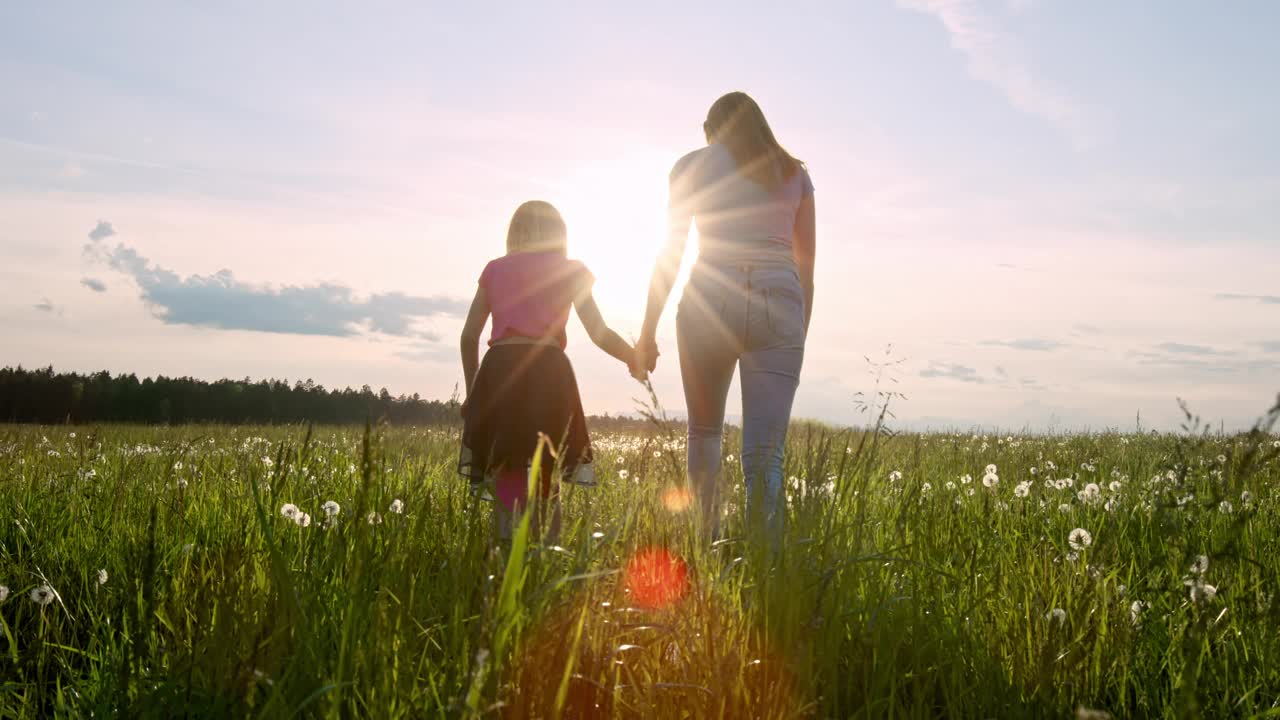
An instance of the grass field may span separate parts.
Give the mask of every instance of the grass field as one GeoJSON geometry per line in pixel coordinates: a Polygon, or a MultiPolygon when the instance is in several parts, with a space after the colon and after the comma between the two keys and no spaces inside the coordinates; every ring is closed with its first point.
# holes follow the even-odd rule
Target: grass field
{"type": "MultiPolygon", "coordinates": [[[[494,546],[488,505],[472,498],[456,473],[455,429],[246,428],[38,427],[0,427],[0,716],[411,717],[1065,717],[1103,710],[1117,717],[1280,716],[1280,441],[1273,435],[893,435],[796,427],[789,442],[788,528],[779,554],[741,536],[742,483],[730,480],[728,536],[714,544],[696,539],[678,490],[684,455],[674,432],[597,435],[598,488],[566,487],[565,527],[554,543],[518,533],[512,547],[494,546]]],[[[741,477],[732,436],[726,465],[741,477]]]]}

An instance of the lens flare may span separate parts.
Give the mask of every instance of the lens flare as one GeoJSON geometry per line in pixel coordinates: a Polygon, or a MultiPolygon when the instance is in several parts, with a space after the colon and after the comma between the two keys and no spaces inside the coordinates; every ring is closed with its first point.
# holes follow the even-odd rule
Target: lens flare
{"type": "Polygon", "coordinates": [[[625,582],[633,603],[638,607],[649,609],[665,608],[677,602],[687,594],[689,585],[687,563],[681,558],[662,547],[652,547],[639,550],[627,563],[625,582]]]}
{"type": "Polygon", "coordinates": [[[672,486],[663,491],[661,499],[663,505],[669,512],[678,513],[685,511],[692,505],[693,499],[692,493],[686,488],[677,486],[672,486]]]}

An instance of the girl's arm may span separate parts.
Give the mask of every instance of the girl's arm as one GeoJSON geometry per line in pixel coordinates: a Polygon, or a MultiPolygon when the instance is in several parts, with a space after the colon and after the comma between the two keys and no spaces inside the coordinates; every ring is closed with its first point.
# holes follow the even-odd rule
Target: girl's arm
{"type": "Polygon", "coordinates": [[[811,193],[803,198],[798,209],[794,231],[793,253],[799,274],[804,294],[804,328],[807,336],[811,318],[814,296],[814,274],[816,250],[816,219],[814,198],[811,193]]]}
{"type": "Polygon", "coordinates": [[[479,345],[482,333],[491,311],[486,292],[483,287],[478,287],[465,322],[460,341],[466,396],[470,397],[474,379],[479,367],[479,345]]]}
{"type": "Polygon", "coordinates": [[[582,323],[593,343],[608,354],[631,367],[634,363],[634,348],[607,326],[589,289],[586,289],[574,302],[575,308],[582,323]]]}
{"type": "Polygon", "coordinates": [[[646,356],[649,371],[656,361],[656,331],[661,316],[672,289],[682,261],[693,215],[689,202],[684,173],[678,166],[672,173],[669,181],[668,236],[655,265],[650,283],[645,315],[638,344],[641,353],[646,356]]]}

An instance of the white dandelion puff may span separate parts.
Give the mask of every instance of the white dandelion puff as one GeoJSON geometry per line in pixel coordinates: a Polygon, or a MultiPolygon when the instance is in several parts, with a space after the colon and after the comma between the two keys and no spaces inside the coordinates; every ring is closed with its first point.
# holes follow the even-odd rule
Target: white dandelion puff
{"type": "Polygon", "coordinates": [[[336,501],[330,500],[322,504],[322,509],[327,517],[333,517],[339,515],[342,507],[336,501]]]}
{"type": "Polygon", "coordinates": [[[994,464],[988,464],[985,469],[985,474],[990,475],[997,475],[997,466],[994,464]]]}
{"type": "Polygon", "coordinates": [[[1025,498],[1029,496],[1031,484],[1029,481],[1024,481],[1015,486],[1014,493],[1016,497],[1025,498]]]}
{"type": "Polygon", "coordinates": [[[1114,480],[1109,483],[1109,488],[1111,492],[1116,493],[1120,492],[1122,488],[1122,484],[1119,480],[1114,480]]]}
{"type": "Polygon", "coordinates": [[[948,490],[953,490],[957,487],[953,481],[949,481],[945,484],[945,488],[948,490]]]}
{"type": "Polygon", "coordinates": [[[1092,535],[1086,530],[1082,528],[1076,528],[1069,533],[1068,541],[1070,546],[1077,551],[1081,551],[1091,546],[1093,542],[1092,535]]]}
{"type": "Polygon", "coordinates": [[[1209,558],[1205,555],[1198,555],[1189,571],[1195,575],[1202,575],[1206,573],[1209,567],[1209,558]]]}
{"type": "Polygon", "coordinates": [[[654,450],[653,453],[653,457],[656,458],[661,458],[662,454],[660,450],[654,450]]]}
{"type": "Polygon", "coordinates": [[[1069,503],[1063,503],[1058,506],[1059,512],[1065,514],[1071,512],[1072,508],[1069,503]]]}
{"type": "Polygon", "coordinates": [[[618,471],[618,475],[620,479],[625,481],[629,478],[630,474],[628,470],[623,469],[618,471]]]}
{"type": "Polygon", "coordinates": [[[41,606],[48,606],[55,598],[55,592],[49,585],[43,584],[31,590],[29,596],[31,601],[41,606]]]}
{"type": "Polygon", "coordinates": [[[973,479],[971,475],[966,474],[966,475],[961,476],[960,481],[962,485],[967,485],[972,483],[973,479]]]}
{"type": "Polygon", "coordinates": [[[286,503],[281,506],[280,513],[284,518],[294,521],[299,513],[299,508],[294,504],[290,503],[286,503]]]}
{"type": "Polygon", "coordinates": [[[730,463],[734,462],[735,458],[736,457],[732,454],[728,454],[725,458],[726,462],[730,463]]]}
{"type": "Polygon", "coordinates": [[[394,499],[389,507],[389,512],[393,514],[403,514],[404,503],[399,499],[394,499]]]}
{"type": "Polygon", "coordinates": [[[1045,618],[1051,622],[1056,622],[1060,625],[1064,624],[1067,616],[1065,610],[1061,608],[1054,608],[1046,613],[1045,618]]]}
{"type": "Polygon", "coordinates": [[[97,573],[97,583],[99,586],[104,585],[108,582],[109,577],[108,573],[106,569],[99,569],[97,573]]]}
{"type": "Polygon", "coordinates": [[[1223,514],[1231,514],[1234,510],[1232,503],[1228,500],[1222,500],[1218,507],[1219,511],[1223,514]]]}
{"type": "Polygon", "coordinates": [[[927,494],[932,490],[932,486],[929,482],[924,482],[921,486],[921,490],[922,494],[927,494]]]}
{"type": "Polygon", "coordinates": [[[999,483],[999,477],[993,473],[989,473],[983,476],[982,482],[985,487],[990,488],[996,487],[999,483]]]}
{"type": "Polygon", "coordinates": [[[1131,622],[1135,625],[1139,623],[1142,615],[1150,606],[1149,602],[1134,600],[1130,606],[1131,622]]]}
{"type": "Polygon", "coordinates": [[[308,514],[303,512],[299,512],[294,520],[299,527],[307,528],[311,523],[311,516],[308,514]]]}
{"type": "Polygon", "coordinates": [[[1215,599],[1217,591],[1215,586],[1199,582],[1195,582],[1190,587],[1190,599],[1197,604],[1206,604],[1211,602],[1215,599]]]}
{"type": "Polygon", "coordinates": [[[901,472],[896,470],[890,472],[888,478],[890,482],[895,482],[901,480],[903,476],[901,472]]]}
{"type": "Polygon", "coordinates": [[[370,512],[367,517],[367,520],[370,525],[374,525],[381,524],[383,521],[382,517],[379,513],[375,512],[370,512]]]}
{"type": "Polygon", "coordinates": [[[0,584],[0,604],[6,601],[10,593],[9,587],[0,584]]]}

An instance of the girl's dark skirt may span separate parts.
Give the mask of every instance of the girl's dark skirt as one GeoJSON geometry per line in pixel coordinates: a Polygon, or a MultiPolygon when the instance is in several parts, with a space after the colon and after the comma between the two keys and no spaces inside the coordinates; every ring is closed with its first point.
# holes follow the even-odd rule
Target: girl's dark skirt
{"type": "Polygon", "coordinates": [[[559,347],[542,344],[493,345],[486,353],[477,372],[468,400],[458,469],[476,491],[503,470],[524,469],[531,463],[541,435],[545,435],[553,447],[544,447],[541,466],[549,471],[559,469],[561,480],[594,485],[591,467],[593,455],[576,378],[568,358],[559,347]]]}

